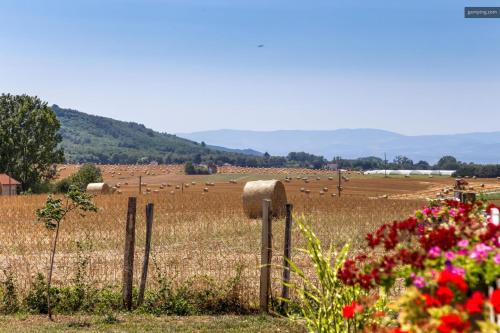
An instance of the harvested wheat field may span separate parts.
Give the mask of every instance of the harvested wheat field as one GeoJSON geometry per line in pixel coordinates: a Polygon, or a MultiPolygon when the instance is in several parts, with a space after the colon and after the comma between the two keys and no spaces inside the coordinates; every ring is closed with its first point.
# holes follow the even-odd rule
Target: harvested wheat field
{"type": "MultiPolygon", "coordinates": [[[[137,286],[141,270],[145,232],[145,206],[149,201],[155,204],[149,286],[155,286],[158,274],[167,277],[174,285],[191,281],[203,281],[197,277],[206,276],[220,284],[226,283],[241,273],[239,285],[242,299],[250,308],[258,305],[261,226],[261,221],[247,218],[242,210],[241,193],[246,180],[289,177],[285,185],[289,202],[293,204],[296,217],[303,216],[313,227],[318,236],[325,242],[333,241],[338,247],[349,241],[354,252],[363,252],[364,236],[382,223],[406,217],[424,204],[424,197],[440,188],[453,186],[453,178],[388,178],[353,175],[343,185],[345,189],[341,198],[330,196],[337,191],[335,173],[308,175],[294,172],[270,174],[231,173],[208,176],[184,176],[172,166],[103,166],[105,181],[113,184],[120,183],[121,194],[98,195],[94,199],[100,211],[82,216],[75,214],[67,217],[62,226],[56,261],[54,285],[66,285],[73,278],[75,267],[82,257],[88,258],[87,273],[93,284],[99,286],[116,286],[121,282],[127,198],[131,195],[138,196],[138,209],[134,277],[137,286]],[[143,193],[138,195],[138,174],[142,175],[143,193]],[[309,194],[301,192],[301,188],[309,190],[309,194]],[[373,199],[382,195],[389,195],[381,199],[373,199]],[[409,197],[413,193],[424,195],[409,197]]],[[[28,289],[34,275],[47,270],[51,235],[42,224],[35,223],[35,210],[44,204],[46,195],[0,197],[0,269],[13,274],[20,294],[28,289]]],[[[273,295],[279,295],[281,272],[278,266],[282,264],[284,219],[273,220],[273,262],[276,266],[273,270],[273,295]]],[[[299,232],[294,228],[292,237],[294,250],[291,258],[308,271],[308,263],[298,250],[303,244],[299,232]]],[[[76,166],[67,166],[59,172],[75,171],[76,166]]],[[[494,187],[497,180],[489,180],[488,187],[494,187]]]]}

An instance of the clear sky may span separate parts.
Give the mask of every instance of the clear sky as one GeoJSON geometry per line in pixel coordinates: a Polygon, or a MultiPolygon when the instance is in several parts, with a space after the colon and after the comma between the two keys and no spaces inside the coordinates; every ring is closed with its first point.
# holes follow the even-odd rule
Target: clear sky
{"type": "Polygon", "coordinates": [[[500,6],[500,0],[481,1],[443,0],[306,0],[119,0],[0,0],[0,92],[34,94],[49,102],[89,113],[138,122],[155,129],[174,133],[225,128],[262,130],[288,129],[381,128],[405,134],[447,133],[500,130],[500,19],[463,19],[464,6],[477,5],[500,6]]]}

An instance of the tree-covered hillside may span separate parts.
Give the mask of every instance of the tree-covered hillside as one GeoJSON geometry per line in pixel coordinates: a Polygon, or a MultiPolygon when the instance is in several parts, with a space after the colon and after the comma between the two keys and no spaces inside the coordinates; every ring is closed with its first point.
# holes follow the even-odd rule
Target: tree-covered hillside
{"type": "Polygon", "coordinates": [[[163,163],[182,163],[186,161],[193,161],[197,163],[204,161],[213,161],[219,163],[231,163],[243,165],[260,165],[264,163],[264,158],[240,153],[232,152],[227,149],[219,150],[186,139],[180,138],[175,135],[157,132],[147,128],[143,125],[131,122],[125,122],[103,117],[86,114],[75,110],[61,108],[56,105],[51,106],[61,123],[62,147],[64,148],[66,160],[70,162],[124,163],[147,163],[154,160],[163,163]]]}
{"type": "Polygon", "coordinates": [[[218,164],[228,163],[241,166],[275,166],[296,165],[296,161],[289,160],[285,157],[276,157],[250,150],[233,150],[228,148],[209,146],[204,143],[199,143],[178,137],[172,134],[160,133],[147,128],[143,125],[131,122],[125,122],[103,117],[91,115],[74,110],[61,108],[53,104],[53,109],[61,123],[62,146],[64,149],[66,160],[71,163],[80,162],[109,163],[113,164],[124,163],[128,164],[143,163],[154,161],[161,163],[182,163],[189,161],[196,163],[207,162],[214,162],[218,164]]]}

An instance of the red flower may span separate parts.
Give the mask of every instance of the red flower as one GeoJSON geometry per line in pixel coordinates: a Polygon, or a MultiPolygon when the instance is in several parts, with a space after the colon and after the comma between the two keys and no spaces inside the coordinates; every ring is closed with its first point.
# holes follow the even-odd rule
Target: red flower
{"type": "Polygon", "coordinates": [[[439,287],[436,293],[437,299],[443,304],[450,304],[454,297],[454,294],[452,290],[447,287],[442,286],[440,287],[439,287]]]}
{"type": "Polygon", "coordinates": [[[363,312],[364,308],[363,306],[359,304],[355,301],[354,301],[349,305],[345,305],[342,310],[343,312],[342,314],[344,318],[348,319],[352,318],[355,314],[355,313],[359,313],[363,312]]]}
{"type": "Polygon", "coordinates": [[[428,294],[423,294],[423,296],[425,299],[425,303],[427,307],[437,307],[441,306],[441,305],[440,301],[428,294]]]}
{"type": "Polygon", "coordinates": [[[462,276],[459,275],[446,270],[441,272],[439,277],[438,280],[438,284],[441,286],[445,286],[451,283],[458,289],[463,292],[466,292],[468,288],[467,284],[462,276]]]}
{"type": "Polygon", "coordinates": [[[453,331],[458,332],[464,332],[469,326],[469,322],[466,320],[462,320],[462,318],[456,314],[449,314],[441,316],[441,322],[437,329],[440,333],[449,333],[453,331]]]}
{"type": "Polygon", "coordinates": [[[350,305],[346,305],[343,307],[342,314],[344,318],[349,319],[353,317],[355,313],[356,303],[354,300],[350,305]]]}
{"type": "Polygon", "coordinates": [[[392,332],[393,333],[410,333],[407,331],[405,331],[399,328],[395,328],[392,332]]]}
{"type": "Polygon", "coordinates": [[[474,314],[481,313],[482,311],[484,301],[484,297],[483,296],[480,292],[476,291],[477,292],[474,292],[470,298],[466,301],[465,308],[469,314],[474,314]]]}
{"type": "Polygon", "coordinates": [[[496,289],[492,294],[489,299],[496,313],[500,313],[500,289],[496,289]]]}

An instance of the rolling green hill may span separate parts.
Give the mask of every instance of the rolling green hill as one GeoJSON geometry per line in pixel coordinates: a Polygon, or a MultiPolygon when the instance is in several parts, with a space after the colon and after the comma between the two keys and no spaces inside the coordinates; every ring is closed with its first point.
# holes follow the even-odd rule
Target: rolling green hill
{"type": "Polygon", "coordinates": [[[147,163],[154,160],[163,163],[182,163],[186,161],[193,161],[197,163],[211,161],[221,164],[226,163],[254,166],[267,164],[263,157],[257,156],[258,152],[251,151],[247,152],[218,147],[211,147],[178,137],[172,134],[160,133],[147,128],[143,125],[131,122],[125,122],[103,117],[91,115],[74,110],[61,108],[54,104],[52,108],[61,122],[62,147],[65,151],[66,160],[73,163],[78,162],[113,163],[147,163]]]}

